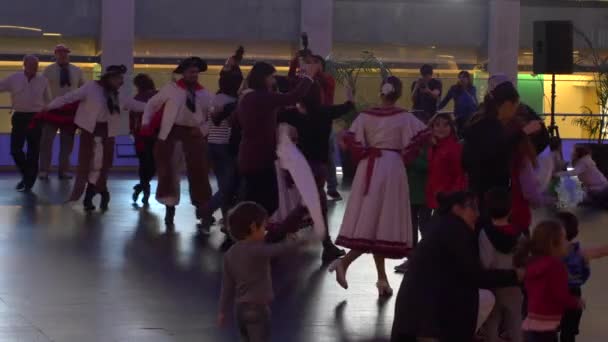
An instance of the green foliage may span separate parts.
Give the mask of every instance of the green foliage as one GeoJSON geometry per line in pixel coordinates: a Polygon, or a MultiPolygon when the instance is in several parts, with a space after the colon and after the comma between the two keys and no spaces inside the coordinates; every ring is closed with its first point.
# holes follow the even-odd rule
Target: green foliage
{"type": "Polygon", "coordinates": [[[599,115],[594,114],[592,110],[587,107],[583,107],[582,110],[585,116],[573,119],[571,123],[578,127],[579,127],[589,134],[589,142],[597,141],[600,144],[606,139],[607,133],[605,129],[605,125],[606,115],[603,113],[599,115]]]}
{"type": "Polygon", "coordinates": [[[581,128],[590,135],[590,140],[596,140],[598,144],[602,144],[607,137],[606,124],[606,120],[608,113],[608,57],[600,55],[600,50],[595,47],[591,39],[581,30],[575,28],[576,35],[579,35],[587,47],[590,52],[581,54],[575,64],[590,63],[593,68],[595,90],[598,100],[598,104],[600,111],[599,115],[594,114],[592,109],[583,106],[583,111],[584,117],[573,119],[572,123],[581,128]]]}
{"type": "Polygon", "coordinates": [[[356,109],[341,118],[349,126],[355,119],[357,114],[373,105],[366,100],[364,95],[358,93],[358,82],[361,75],[379,75],[379,82],[391,75],[390,69],[371,52],[367,51],[363,51],[359,59],[355,60],[342,60],[329,56],[326,61],[326,72],[330,73],[339,85],[352,89],[356,104],[356,109]]]}

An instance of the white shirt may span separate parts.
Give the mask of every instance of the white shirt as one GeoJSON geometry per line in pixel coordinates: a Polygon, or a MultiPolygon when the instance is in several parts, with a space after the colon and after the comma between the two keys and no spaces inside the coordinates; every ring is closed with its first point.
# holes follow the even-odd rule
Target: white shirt
{"type": "Polygon", "coordinates": [[[96,81],[88,81],[81,87],[55,99],[48,105],[49,109],[56,109],[73,102],[80,101],[74,120],[74,123],[80,128],[90,133],[94,131],[97,122],[108,122],[108,136],[113,137],[120,133],[120,119],[121,115],[116,113],[110,115],[107,105],[107,100],[102,86],[96,81]]]}
{"type": "Polygon", "coordinates": [[[0,92],[9,92],[11,95],[11,101],[14,112],[30,112],[32,113],[41,111],[50,100],[50,92],[48,80],[43,75],[37,75],[30,80],[27,77],[23,71],[12,74],[5,79],[0,80],[0,92]]]}
{"type": "Polygon", "coordinates": [[[164,107],[160,130],[158,137],[161,140],[165,140],[168,136],[174,124],[196,127],[200,127],[202,133],[206,136],[208,132],[207,114],[211,105],[212,95],[205,89],[196,90],[196,112],[192,113],[186,106],[186,101],[187,95],[185,90],[181,88],[174,82],[166,85],[154,96],[149,100],[145,107],[142,123],[144,125],[149,124],[157,111],[164,107]],[[190,119],[194,120],[194,125],[190,124],[190,119]]]}
{"type": "Polygon", "coordinates": [[[60,85],[60,75],[61,67],[57,63],[53,63],[43,70],[43,74],[49,81],[50,90],[52,98],[54,98],[65,95],[70,91],[74,90],[82,86],[85,82],[82,70],[78,67],[72,64],[68,64],[71,85],[62,87],[60,85]]]}
{"type": "Polygon", "coordinates": [[[186,105],[183,105],[177,113],[177,116],[175,120],[175,124],[177,125],[191,127],[196,127],[198,126],[196,121],[194,117],[195,113],[190,110],[186,105]]]}

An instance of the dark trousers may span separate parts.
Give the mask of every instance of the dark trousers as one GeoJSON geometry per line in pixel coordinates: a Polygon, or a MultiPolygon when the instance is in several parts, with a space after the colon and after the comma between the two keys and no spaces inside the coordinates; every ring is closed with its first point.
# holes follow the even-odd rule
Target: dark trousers
{"type": "Polygon", "coordinates": [[[276,170],[274,165],[269,165],[269,167],[260,171],[253,173],[242,174],[242,178],[244,182],[243,196],[243,200],[256,202],[266,209],[268,215],[272,215],[278,208],[278,186],[276,176],[276,170]]]}
{"type": "Polygon", "coordinates": [[[229,144],[218,144],[208,143],[209,158],[213,166],[218,185],[218,191],[212,197],[208,204],[207,211],[207,215],[211,216],[217,209],[221,209],[223,217],[226,219],[227,211],[235,205],[238,186],[237,167],[236,160],[232,152],[229,144]]]}
{"type": "Polygon", "coordinates": [[[18,169],[22,176],[22,180],[27,187],[32,187],[37,179],[38,167],[40,147],[41,131],[40,127],[29,129],[28,127],[35,113],[14,112],[11,119],[12,126],[10,142],[10,146],[11,154],[18,169]],[[27,142],[27,149],[24,153],[24,147],[27,142]]]}
{"type": "MultiPolygon", "coordinates": [[[[154,146],[157,139],[148,138],[144,138],[138,137],[135,139],[143,139],[139,143],[143,147],[142,149],[135,151],[139,161],[138,169],[138,173],[141,186],[149,186],[150,182],[156,173],[156,166],[154,156],[154,146]]],[[[136,140],[136,146],[139,144],[136,140]]]]}
{"type": "MultiPolygon", "coordinates": [[[[560,327],[560,342],[574,342],[576,339],[576,337],[579,333],[579,327],[583,312],[582,309],[568,309],[565,313],[562,319],[560,327]]],[[[581,298],[582,293],[580,288],[570,288],[570,293],[578,298],[581,298]]]]}
{"type": "Polygon", "coordinates": [[[271,339],[271,329],[270,310],[268,305],[258,304],[241,303],[236,305],[236,320],[240,337],[242,342],[269,342],[271,339]]]}
{"type": "Polygon", "coordinates": [[[558,342],[557,332],[533,332],[527,331],[529,332],[525,332],[525,341],[528,342],[558,342]]]}
{"type": "Polygon", "coordinates": [[[425,204],[412,204],[410,208],[411,210],[412,223],[413,243],[415,247],[418,241],[419,231],[423,238],[426,233],[425,227],[431,219],[432,209],[428,208],[425,204]]]}

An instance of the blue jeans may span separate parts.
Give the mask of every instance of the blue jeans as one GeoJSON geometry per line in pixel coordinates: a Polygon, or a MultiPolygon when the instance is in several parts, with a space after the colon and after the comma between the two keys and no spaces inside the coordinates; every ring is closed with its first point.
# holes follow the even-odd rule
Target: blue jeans
{"type": "Polygon", "coordinates": [[[238,184],[236,159],[230,151],[230,146],[227,144],[216,144],[208,143],[208,149],[209,157],[212,164],[218,185],[218,191],[214,193],[207,205],[207,215],[211,216],[216,210],[221,209],[224,217],[229,209],[235,204],[238,184]]]}
{"type": "Polygon", "coordinates": [[[332,131],[329,138],[329,152],[328,150],[329,157],[327,165],[328,170],[327,179],[327,188],[328,192],[333,192],[337,191],[338,182],[337,179],[335,162],[336,154],[336,142],[335,133],[332,131]]]}

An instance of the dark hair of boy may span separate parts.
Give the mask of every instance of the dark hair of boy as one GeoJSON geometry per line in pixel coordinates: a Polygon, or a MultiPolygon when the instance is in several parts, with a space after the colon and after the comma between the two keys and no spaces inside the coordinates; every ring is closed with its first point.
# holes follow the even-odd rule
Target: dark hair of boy
{"type": "Polygon", "coordinates": [[[564,228],[566,233],[566,237],[568,241],[572,241],[574,239],[578,236],[579,230],[578,226],[579,226],[578,218],[573,214],[569,212],[563,211],[557,212],[557,217],[562,224],[564,228]]]}
{"type": "Polygon", "coordinates": [[[260,227],[268,217],[266,210],[261,206],[254,202],[242,202],[230,211],[228,219],[228,230],[233,239],[238,241],[246,239],[251,233],[251,227],[253,223],[260,227]]]}
{"type": "Polygon", "coordinates": [[[485,198],[485,204],[489,214],[492,219],[499,219],[507,217],[511,212],[511,197],[510,193],[507,189],[501,188],[494,188],[486,193],[485,198]]]}

